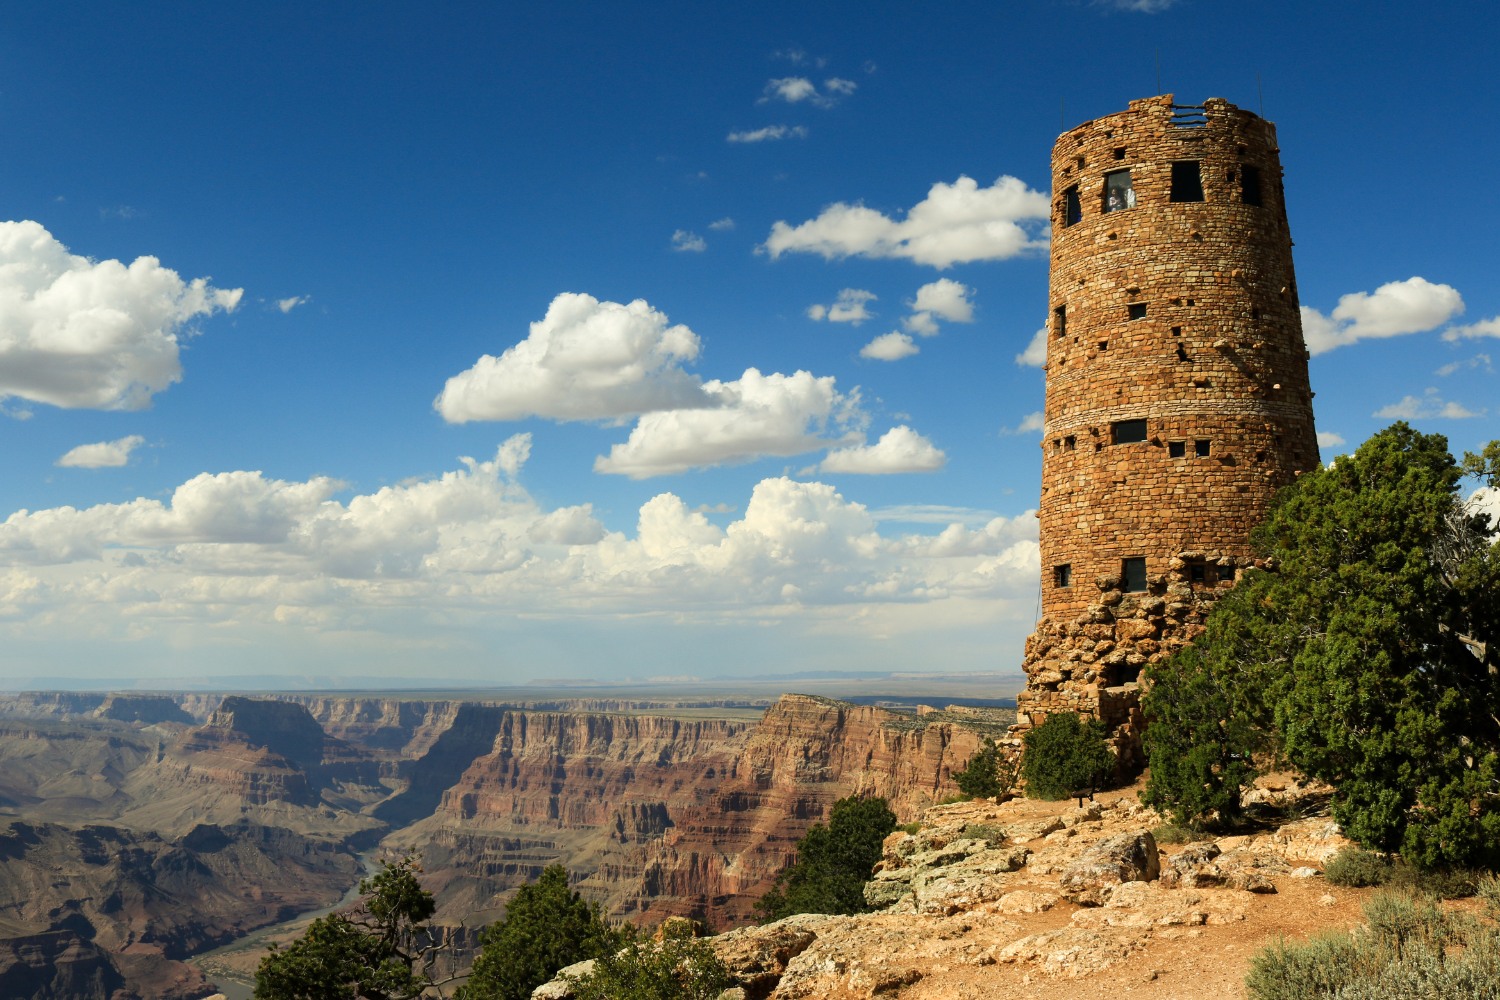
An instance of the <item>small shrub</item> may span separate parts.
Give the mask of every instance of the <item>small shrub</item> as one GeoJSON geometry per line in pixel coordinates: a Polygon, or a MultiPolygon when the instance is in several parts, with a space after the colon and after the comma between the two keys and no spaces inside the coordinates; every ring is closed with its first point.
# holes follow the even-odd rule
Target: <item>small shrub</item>
{"type": "Polygon", "coordinates": [[[970,801],[971,797],[964,794],[960,793],[947,796],[937,801],[936,805],[944,805],[960,803],[970,801]]]}
{"type": "Polygon", "coordinates": [[[1183,844],[1192,842],[1198,838],[1193,830],[1184,826],[1169,823],[1160,825],[1153,829],[1152,834],[1158,844],[1183,844]]]}
{"type": "Polygon", "coordinates": [[[1393,888],[1399,888],[1444,899],[1472,898],[1478,891],[1481,873],[1472,869],[1460,867],[1442,867],[1430,869],[1421,869],[1399,861],[1392,865],[1389,883],[1393,888]]]}
{"type": "Polygon", "coordinates": [[[991,824],[967,824],[961,832],[961,838],[966,839],[984,840],[992,846],[998,846],[1006,839],[1005,831],[1001,827],[991,824]]]}
{"type": "Polygon", "coordinates": [[[1051,800],[1067,798],[1076,791],[1104,787],[1113,768],[1115,759],[1106,744],[1104,726],[1096,720],[1083,721],[1076,713],[1052,713],[1039,725],[1026,732],[1021,770],[1029,797],[1051,800]]]}
{"type": "Polygon", "coordinates": [[[1325,864],[1324,877],[1330,884],[1352,888],[1384,885],[1392,878],[1392,864],[1374,853],[1356,847],[1348,847],[1341,850],[1325,864]]]}
{"type": "Polygon", "coordinates": [[[1500,878],[1492,873],[1481,876],[1476,887],[1476,893],[1492,918],[1500,919],[1500,878]]]}
{"type": "Polygon", "coordinates": [[[920,821],[915,821],[897,826],[896,829],[908,835],[915,835],[921,829],[922,825],[920,821]]]}
{"type": "Polygon", "coordinates": [[[1500,997],[1500,929],[1466,913],[1446,911],[1432,898],[1389,892],[1376,895],[1364,907],[1369,926],[1361,931],[1325,935],[1300,944],[1280,942],[1261,951],[1253,959],[1245,984],[1251,1000],[1300,1000],[1311,997],[1336,997],[1340,1000],[1389,1000],[1403,998],[1431,1000],[1465,1000],[1500,997]]]}
{"type": "Polygon", "coordinates": [[[997,798],[1009,795],[1013,789],[1019,772],[1019,763],[1015,758],[1003,753],[993,739],[987,738],[980,748],[970,759],[963,770],[954,772],[952,776],[959,789],[966,796],[976,798],[997,798]]]}
{"type": "Polygon", "coordinates": [[[573,995],[578,1000],[712,1000],[731,985],[732,979],[725,965],[706,942],[690,938],[673,938],[659,943],[641,943],[599,959],[591,972],[572,981],[573,995]]]}

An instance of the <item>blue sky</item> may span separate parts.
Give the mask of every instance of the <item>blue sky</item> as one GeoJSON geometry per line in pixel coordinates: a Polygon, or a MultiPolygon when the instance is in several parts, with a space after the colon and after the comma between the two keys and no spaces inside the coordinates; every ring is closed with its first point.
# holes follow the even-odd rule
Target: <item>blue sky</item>
{"type": "Polygon", "coordinates": [[[1015,676],[1038,602],[1035,533],[1042,377],[1025,352],[1046,314],[1048,155],[1058,132],[1162,90],[1186,104],[1221,96],[1277,122],[1325,460],[1401,416],[1465,449],[1500,436],[1500,301],[1493,236],[1500,227],[1500,99],[1491,54],[1500,19],[1487,5],[1024,1],[1003,4],[715,3],[491,5],[369,4],[56,4],[14,8],[0,37],[0,198],[0,686],[85,676],[131,682],[255,674],[272,684],[742,676],[817,670],[992,671],[1015,676]]]}

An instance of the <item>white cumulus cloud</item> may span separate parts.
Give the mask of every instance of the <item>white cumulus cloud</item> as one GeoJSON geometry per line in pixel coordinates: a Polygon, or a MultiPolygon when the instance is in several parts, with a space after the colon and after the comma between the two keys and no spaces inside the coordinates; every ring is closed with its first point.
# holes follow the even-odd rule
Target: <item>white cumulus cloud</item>
{"type": "Polygon", "coordinates": [[[1019,365],[1031,367],[1042,367],[1046,364],[1047,341],[1047,330],[1044,326],[1036,331],[1029,342],[1025,350],[1015,356],[1015,362],[1019,365]]]}
{"type": "Polygon", "coordinates": [[[751,367],[737,380],[704,382],[703,392],[714,404],[709,408],[669,410],[641,414],[626,441],[613,446],[608,456],[596,457],[594,471],[645,478],[703,467],[744,462],[763,456],[786,456],[800,454],[826,446],[824,434],[831,422],[841,427],[858,419],[858,393],[843,395],[836,390],[834,377],[816,377],[803,370],[790,375],[775,373],[765,375],[751,367]]]}
{"type": "Polygon", "coordinates": [[[980,188],[973,179],[961,175],[954,184],[934,183],[926,198],[897,219],[860,204],[836,203],[825,208],[817,217],[794,226],[778,220],[761,248],[775,258],[790,252],[812,252],[831,260],[854,256],[907,259],[942,269],[956,263],[1004,259],[1044,248],[1048,244],[1044,224],[1050,211],[1047,194],[1033,190],[1014,177],[1002,176],[989,188],[980,188]]]}
{"type": "Polygon", "coordinates": [[[154,394],[182,379],[179,349],[194,319],[237,308],[244,290],[213,288],[206,277],[186,281],[151,256],[141,256],[128,265],[116,260],[95,261],[73,254],[38,222],[0,222],[0,401],[11,396],[64,408],[130,410],[148,407],[154,394]]]}
{"type": "Polygon", "coordinates": [[[1454,342],[1465,339],[1494,338],[1500,338],[1500,317],[1493,317],[1473,324],[1454,326],[1444,332],[1443,337],[1445,341],[1454,342]]]}
{"type": "Polygon", "coordinates": [[[1338,447],[1347,443],[1345,438],[1340,434],[1333,432],[1318,432],[1316,436],[1317,444],[1322,448],[1338,447]]]}
{"type": "Polygon", "coordinates": [[[717,232],[732,231],[735,227],[735,223],[732,217],[723,217],[713,222],[709,223],[707,228],[712,231],[717,232]]]}
{"type": "Polygon", "coordinates": [[[727,136],[727,142],[749,144],[793,138],[805,138],[808,134],[808,129],[804,126],[770,125],[758,129],[731,131],[727,136]]]}
{"type": "Polygon", "coordinates": [[[141,435],[131,435],[113,441],[93,443],[76,446],[60,457],[55,464],[60,467],[89,468],[123,467],[127,464],[133,450],[145,441],[141,435]]]}
{"type": "Polygon", "coordinates": [[[821,108],[831,108],[843,98],[853,94],[858,85],[852,80],[835,77],[824,80],[821,90],[812,80],[805,77],[785,77],[769,80],[758,103],[764,103],[775,100],[796,104],[805,102],[821,108]]]}
{"type": "Polygon", "coordinates": [[[1420,277],[1413,277],[1405,280],[1384,284],[1371,293],[1359,292],[1342,295],[1332,313],[1326,316],[1313,308],[1302,306],[1301,314],[1305,340],[1310,354],[1317,355],[1364,340],[1387,338],[1433,330],[1464,310],[1464,304],[1458,291],[1445,284],[1437,284],[1420,277]]]}
{"type": "Polygon", "coordinates": [[[920,349],[909,335],[896,331],[877,336],[860,350],[860,356],[868,359],[888,361],[896,361],[919,353],[920,349]]]}
{"type": "Polygon", "coordinates": [[[1428,387],[1422,396],[1407,395],[1400,401],[1378,409],[1371,415],[1377,418],[1409,420],[1424,419],[1465,419],[1483,416],[1487,410],[1474,411],[1459,403],[1442,399],[1436,388],[1428,387]]]}
{"type": "Polygon", "coordinates": [[[973,294],[973,288],[951,279],[943,278],[920,287],[915,297],[908,305],[915,311],[904,320],[905,328],[922,336],[934,336],[939,332],[938,319],[966,323],[973,322],[973,304],[969,297],[973,294]]]}
{"type": "Polygon", "coordinates": [[[672,249],[681,252],[704,252],[707,248],[706,241],[696,233],[680,229],[673,232],[671,240],[672,249]]]}
{"type": "Polygon", "coordinates": [[[857,325],[874,316],[867,307],[868,303],[878,298],[874,293],[859,289],[847,288],[840,291],[834,303],[829,305],[816,304],[808,308],[807,315],[816,321],[845,322],[857,325]]]}
{"type": "Polygon", "coordinates": [[[946,464],[946,455],[929,440],[905,425],[900,425],[889,430],[873,445],[858,445],[831,451],[819,465],[819,470],[826,473],[887,474],[937,471],[946,464]]]}
{"type": "Polygon", "coordinates": [[[276,300],[275,303],[276,308],[283,314],[287,314],[295,308],[305,304],[311,300],[311,295],[298,295],[276,300]]]}
{"type": "Polygon", "coordinates": [[[1024,416],[1018,425],[1014,428],[1002,428],[1001,433],[1007,435],[1019,435],[1031,433],[1039,433],[1044,429],[1045,419],[1042,411],[1034,411],[1024,416]]]}
{"type": "Polygon", "coordinates": [[[469,369],[449,379],[433,405],[450,424],[479,420],[518,420],[532,415],[559,420],[607,420],[660,409],[715,405],[716,400],[706,395],[698,379],[683,371],[680,364],[697,358],[701,341],[686,325],[669,325],[668,317],[640,299],[627,304],[598,300],[588,294],[562,293],[554,298],[542,320],[531,323],[528,337],[497,356],[484,355],[469,369]]]}

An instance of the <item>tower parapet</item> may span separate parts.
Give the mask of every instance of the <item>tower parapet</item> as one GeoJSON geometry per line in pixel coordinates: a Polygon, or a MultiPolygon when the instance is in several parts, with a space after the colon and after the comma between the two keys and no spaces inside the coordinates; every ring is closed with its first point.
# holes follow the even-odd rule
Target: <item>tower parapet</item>
{"type": "Polygon", "coordinates": [[[1052,154],[1053,212],[1040,534],[1042,617],[1026,648],[1027,688],[1019,700],[1023,723],[1061,709],[1096,715],[1117,731],[1122,750],[1139,732],[1139,671],[1197,636],[1213,598],[1255,559],[1249,538],[1277,490],[1319,461],[1275,128],[1272,124],[1219,98],[1184,107],[1165,95],[1131,102],[1128,110],[1082,124],[1059,137],[1052,154]]]}

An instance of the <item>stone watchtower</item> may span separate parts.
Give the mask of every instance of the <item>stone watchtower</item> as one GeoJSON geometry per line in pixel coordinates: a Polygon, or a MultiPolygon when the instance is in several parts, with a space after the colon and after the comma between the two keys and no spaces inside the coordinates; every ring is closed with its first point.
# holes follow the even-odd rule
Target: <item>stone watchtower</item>
{"type": "Polygon", "coordinates": [[[1053,215],[1040,528],[1042,617],[1026,646],[1027,689],[1019,698],[1020,724],[1034,724],[1052,710],[1098,716],[1113,732],[1127,768],[1139,737],[1138,680],[1141,670],[1197,636],[1215,596],[1255,560],[1248,538],[1277,491],[1319,460],[1274,125],[1221,99],[1184,107],[1166,95],[1131,102],[1128,110],[1083,124],[1059,137],[1052,154],[1053,215]]]}

